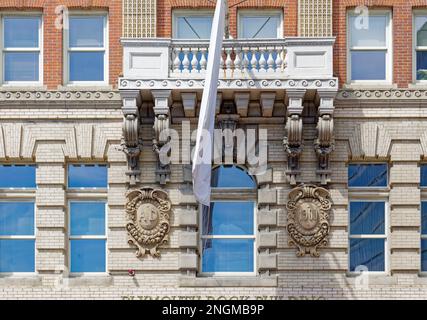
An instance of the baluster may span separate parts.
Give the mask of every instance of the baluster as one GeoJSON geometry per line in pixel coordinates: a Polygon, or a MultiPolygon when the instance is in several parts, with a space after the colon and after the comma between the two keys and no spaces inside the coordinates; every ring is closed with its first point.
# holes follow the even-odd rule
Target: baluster
{"type": "Polygon", "coordinates": [[[181,48],[175,48],[173,49],[175,57],[175,58],[173,62],[173,69],[174,73],[180,73],[181,71],[181,62],[180,58],[181,48]]]}
{"type": "Polygon", "coordinates": [[[197,56],[198,52],[198,49],[194,49],[192,50],[191,51],[193,56],[191,62],[191,67],[192,67],[190,72],[195,73],[199,72],[198,68],[198,64],[199,64],[197,56]]]}
{"type": "Polygon", "coordinates": [[[201,52],[200,65],[200,72],[205,72],[206,70],[207,65],[206,52],[206,48],[201,48],[201,52]]]}
{"type": "Polygon", "coordinates": [[[286,68],[287,68],[288,64],[288,59],[287,50],[285,47],[284,50],[282,52],[282,58],[284,62],[283,63],[282,71],[283,70],[286,68]]]}
{"type": "Polygon", "coordinates": [[[249,71],[248,70],[249,62],[248,56],[248,52],[247,48],[245,48],[243,54],[243,62],[242,60],[243,72],[249,71]]]}
{"type": "Polygon", "coordinates": [[[281,72],[284,70],[282,69],[283,65],[282,50],[283,49],[279,48],[276,51],[277,56],[276,59],[275,63],[276,65],[276,72],[281,72]]]}
{"type": "Polygon", "coordinates": [[[189,57],[189,53],[187,48],[184,48],[183,51],[184,57],[182,61],[183,71],[183,73],[189,73],[190,71],[189,72],[190,61],[188,55],[189,57]]]}
{"type": "Polygon", "coordinates": [[[251,62],[251,71],[253,72],[258,70],[258,61],[256,56],[257,50],[255,49],[250,49],[252,55],[251,62]]]}
{"type": "Polygon", "coordinates": [[[259,72],[266,72],[266,66],[267,62],[264,55],[264,50],[260,50],[259,53],[260,51],[259,68],[259,72]]]}
{"type": "Polygon", "coordinates": [[[267,59],[268,71],[269,73],[273,73],[275,70],[274,71],[274,66],[275,62],[273,58],[273,51],[272,49],[268,49],[268,61],[267,59]]]}
{"type": "Polygon", "coordinates": [[[224,71],[224,67],[225,63],[224,58],[224,54],[223,50],[221,50],[220,61],[220,72],[223,71],[224,71]]]}
{"type": "Polygon", "coordinates": [[[225,48],[226,54],[226,62],[225,60],[226,73],[227,75],[231,75],[233,71],[233,62],[231,58],[231,54],[232,50],[231,48],[227,48],[226,50],[225,48]]]}
{"type": "Polygon", "coordinates": [[[235,56],[234,65],[236,73],[237,72],[241,72],[241,66],[242,62],[241,57],[241,49],[237,48],[234,50],[235,56]]]}

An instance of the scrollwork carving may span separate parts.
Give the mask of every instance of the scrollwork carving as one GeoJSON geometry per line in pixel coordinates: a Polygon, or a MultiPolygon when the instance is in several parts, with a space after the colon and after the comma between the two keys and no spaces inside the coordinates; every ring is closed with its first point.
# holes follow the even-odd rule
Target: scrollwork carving
{"type": "Polygon", "coordinates": [[[318,247],[319,248],[327,245],[329,232],[330,228],[329,223],[329,214],[332,204],[330,200],[330,195],[328,190],[314,185],[302,185],[293,189],[289,194],[289,200],[287,204],[287,230],[290,238],[289,245],[298,247],[297,256],[300,257],[308,254],[314,257],[319,257],[318,247]]]}
{"type": "Polygon", "coordinates": [[[314,146],[318,160],[318,169],[317,171],[320,176],[320,183],[325,186],[329,181],[329,177],[330,173],[329,168],[329,156],[334,149],[335,146],[334,141],[334,127],[333,118],[330,114],[325,114],[319,117],[317,128],[317,137],[315,141],[314,146]]]}
{"type": "Polygon", "coordinates": [[[162,190],[154,189],[150,187],[145,187],[140,189],[129,191],[126,196],[127,201],[125,207],[127,219],[126,229],[128,233],[128,243],[137,247],[136,256],[141,258],[147,253],[154,257],[160,257],[160,253],[158,247],[168,242],[168,237],[170,229],[170,224],[171,202],[166,192],[162,190]]]}
{"type": "Polygon", "coordinates": [[[294,115],[289,116],[285,127],[286,135],[283,142],[285,150],[288,156],[288,167],[287,174],[291,185],[296,185],[297,181],[297,176],[299,173],[299,159],[303,149],[302,133],[303,125],[301,116],[297,114],[292,114],[294,115]]]}

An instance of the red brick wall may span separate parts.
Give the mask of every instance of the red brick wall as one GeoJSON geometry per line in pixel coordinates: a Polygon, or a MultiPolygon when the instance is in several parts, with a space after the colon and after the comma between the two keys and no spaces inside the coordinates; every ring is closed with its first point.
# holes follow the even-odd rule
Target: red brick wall
{"type": "Polygon", "coordinates": [[[333,0],[333,32],[336,37],[336,42],[334,50],[334,69],[335,75],[339,77],[341,85],[347,82],[347,78],[346,69],[347,65],[346,18],[347,10],[352,9],[359,5],[365,5],[372,9],[376,9],[387,8],[392,10],[393,46],[393,82],[402,88],[407,87],[409,83],[413,83],[412,70],[413,63],[412,58],[412,10],[418,8],[427,8],[427,0],[333,0]]]}
{"type": "Polygon", "coordinates": [[[28,0],[0,0],[0,11],[15,10],[15,11],[30,10],[37,10],[43,12],[44,18],[44,28],[43,32],[44,36],[43,42],[44,46],[44,84],[50,89],[57,89],[58,86],[63,84],[63,52],[62,39],[63,31],[55,28],[55,21],[58,17],[55,13],[55,8],[60,5],[65,5],[70,10],[76,9],[81,10],[105,10],[109,12],[109,81],[111,85],[117,87],[117,78],[122,72],[122,48],[120,42],[122,18],[121,13],[122,7],[121,0],[38,0],[34,1],[28,0]]]}
{"type": "MultiPolygon", "coordinates": [[[[230,33],[235,39],[237,36],[237,14],[239,9],[254,9],[258,8],[267,9],[282,9],[284,13],[284,36],[297,36],[297,16],[298,0],[249,0],[232,8],[229,13],[230,15],[230,33]]],[[[172,33],[172,10],[176,9],[207,8],[215,9],[214,3],[206,0],[158,0],[157,3],[158,14],[157,12],[158,19],[157,28],[158,37],[171,37],[172,33]]],[[[229,0],[229,6],[236,4],[242,0],[229,0]]]]}

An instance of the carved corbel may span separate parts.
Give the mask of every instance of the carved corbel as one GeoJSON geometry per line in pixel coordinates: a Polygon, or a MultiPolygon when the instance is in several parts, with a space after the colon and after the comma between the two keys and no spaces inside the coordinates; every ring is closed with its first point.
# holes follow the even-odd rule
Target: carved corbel
{"type": "Polygon", "coordinates": [[[333,120],[334,106],[334,98],[337,92],[325,92],[319,91],[318,93],[319,101],[319,117],[317,127],[317,137],[314,144],[315,149],[318,160],[318,164],[317,173],[320,179],[320,184],[325,185],[330,182],[329,156],[334,149],[335,145],[334,136],[334,124],[333,120]]]}
{"type": "Polygon", "coordinates": [[[302,120],[303,104],[303,99],[305,94],[305,90],[294,90],[287,92],[289,100],[289,104],[287,112],[288,116],[285,129],[286,135],[283,142],[285,150],[288,156],[287,167],[286,173],[291,185],[297,185],[298,176],[300,173],[300,168],[299,159],[303,149],[303,124],[302,120]]]}
{"type": "Polygon", "coordinates": [[[170,164],[163,160],[169,157],[162,157],[162,147],[169,142],[170,112],[170,104],[171,90],[153,90],[152,94],[154,98],[154,108],[153,108],[155,116],[153,130],[154,128],[153,149],[157,156],[156,175],[156,181],[162,185],[165,185],[170,179],[170,164]]]}
{"type": "Polygon", "coordinates": [[[139,107],[141,99],[139,90],[126,90],[121,92],[123,103],[122,109],[124,117],[122,128],[121,150],[127,155],[128,169],[126,174],[129,178],[129,184],[132,186],[136,185],[139,181],[140,172],[139,163],[139,158],[142,148],[142,140],[140,126],[139,107]]]}

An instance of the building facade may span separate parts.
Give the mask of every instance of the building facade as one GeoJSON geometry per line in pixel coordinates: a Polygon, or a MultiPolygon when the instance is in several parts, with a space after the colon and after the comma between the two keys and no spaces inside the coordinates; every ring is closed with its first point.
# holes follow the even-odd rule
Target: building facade
{"type": "Polygon", "coordinates": [[[323,299],[400,298],[423,299],[427,296],[427,138],[427,4],[426,0],[346,0],[264,0],[230,1],[218,86],[216,125],[219,134],[212,173],[211,207],[198,205],[192,190],[191,159],[206,71],[214,3],[208,0],[32,1],[11,0],[0,3],[1,64],[0,105],[0,298],[87,299],[323,299]]]}

